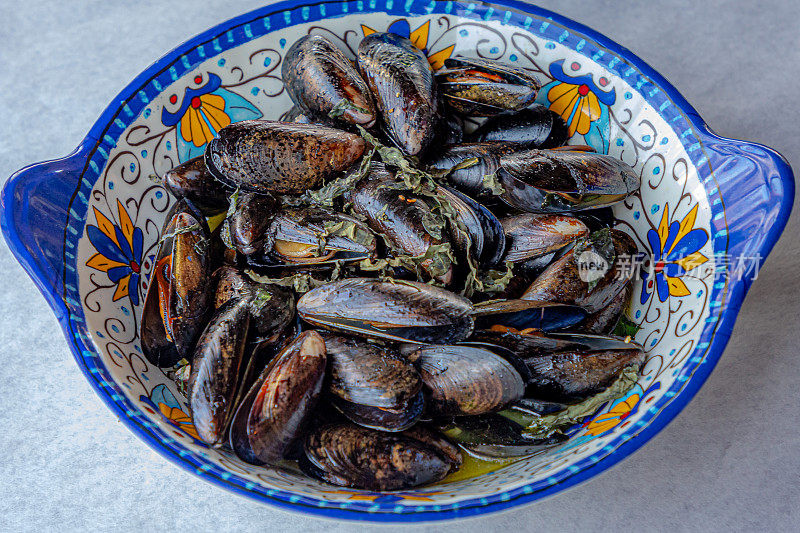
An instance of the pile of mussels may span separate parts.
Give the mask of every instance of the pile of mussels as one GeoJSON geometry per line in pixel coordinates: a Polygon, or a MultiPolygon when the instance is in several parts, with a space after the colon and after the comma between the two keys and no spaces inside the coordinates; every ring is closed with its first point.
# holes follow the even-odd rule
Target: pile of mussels
{"type": "Polygon", "coordinates": [[[162,181],[178,200],[167,216],[144,305],[140,330],[143,351],[150,362],[165,369],[187,394],[197,435],[212,447],[229,447],[245,462],[261,465],[296,459],[306,474],[333,484],[373,490],[393,490],[439,481],[460,466],[464,452],[487,459],[528,456],[567,440],[564,431],[631,387],[645,358],[641,346],[612,334],[630,297],[632,273],[620,268],[617,258],[637,252],[629,236],[613,228],[609,207],[639,189],[639,176],[622,162],[583,146],[566,146],[568,127],[556,113],[532,103],[541,85],[526,71],[491,60],[453,57],[435,74],[425,57],[406,37],[376,32],[361,41],[355,62],[322,36],[304,36],[288,50],[281,70],[285,87],[295,105],[280,121],[245,121],[222,128],[203,156],[168,171],[162,181]],[[582,260],[588,252],[596,271],[587,276],[582,260]]]}

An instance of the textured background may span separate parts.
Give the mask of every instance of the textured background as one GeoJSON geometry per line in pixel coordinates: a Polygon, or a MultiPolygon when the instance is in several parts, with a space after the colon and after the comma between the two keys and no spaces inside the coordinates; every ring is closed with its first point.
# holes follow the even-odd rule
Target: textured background
{"type": "MultiPolygon", "coordinates": [[[[449,527],[460,531],[521,530],[793,530],[800,521],[800,430],[797,423],[800,362],[797,349],[800,283],[797,273],[800,227],[795,215],[750,292],[726,352],[705,386],[675,421],[644,448],[607,473],[553,498],[497,515],[461,521],[449,527]]],[[[102,404],[79,372],[49,308],[3,243],[0,247],[0,384],[0,530],[82,529],[105,530],[246,530],[346,531],[359,526],[303,517],[255,504],[211,486],[167,463],[138,440],[102,404]]],[[[68,154],[118,91],[162,53],[216,23],[260,6],[260,1],[203,2],[199,0],[139,1],[84,0],[77,2],[0,0],[0,178],[26,164],[68,154]]],[[[738,1],[607,1],[563,0],[538,3],[590,26],[630,48],[672,82],[719,134],[765,143],[779,150],[800,170],[796,76],[800,69],[800,21],[794,0],[738,1]]],[[[446,529],[443,524],[432,524],[430,531],[446,529]]]]}

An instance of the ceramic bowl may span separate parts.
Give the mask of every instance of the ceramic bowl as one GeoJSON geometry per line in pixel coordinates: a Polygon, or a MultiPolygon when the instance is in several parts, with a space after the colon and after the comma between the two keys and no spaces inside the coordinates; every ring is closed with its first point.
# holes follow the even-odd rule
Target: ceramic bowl
{"type": "Polygon", "coordinates": [[[2,227],[9,246],[52,306],[81,370],[112,411],[136,434],[167,459],[207,480],[252,499],[298,511],[338,518],[395,521],[444,519],[505,509],[551,495],[602,472],[644,444],[677,415],[704,382],[723,351],[752,277],[785,226],[793,199],[793,174],[782,156],[764,146],[716,137],[673,86],[625,48],[571,20],[519,2],[476,3],[421,0],[360,0],[303,4],[295,0],[274,4],[226,22],[186,42],[145,70],[112,101],[74,152],[65,158],[36,164],[17,172],[6,184],[2,196],[2,227]],[[534,71],[543,84],[538,100],[565,117],[574,143],[587,144],[630,163],[642,177],[642,191],[614,209],[621,229],[633,236],[646,258],[628,316],[642,327],[635,339],[647,348],[648,361],[635,388],[571,431],[572,438],[562,446],[478,477],[400,492],[378,493],[329,486],[288,471],[253,467],[197,441],[185,399],[159,369],[148,364],[140,352],[137,324],[162,221],[173,199],[149,177],[201,153],[217,129],[231,122],[258,118],[275,119],[290,106],[279,75],[282,57],[291,42],[310,32],[323,34],[351,54],[364,34],[386,30],[410,37],[436,67],[453,54],[495,58],[534,71]]]}

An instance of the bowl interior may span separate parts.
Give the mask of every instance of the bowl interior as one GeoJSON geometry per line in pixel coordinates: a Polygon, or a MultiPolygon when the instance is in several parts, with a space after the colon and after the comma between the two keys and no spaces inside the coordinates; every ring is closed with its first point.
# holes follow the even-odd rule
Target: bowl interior
{"type": "Polygon", "coordinates": [[[712,218],[722,209],[709,200],[707,177],[698,175],[698,158],[703,156],[681,132],[688,129],[686,116],[643,74],[588,37],[555,22],[505,8],[438,2],[411,15],[398,15],[388,1],[385,10],[357,2],[302,7],[245,20],[203,41],[145,82],[137,93],[122,105],[88,161],[97,180],[87,179],[78,194],[79,229],[67,234],[67,246],[78,267],[65,278],[74,313],[85,321],[92,371],[113,391],[112,396],[161,452],[223,484],[254,496],[318,508],[336,508],[368,513],[409,513],[470,508],[548,489],[602,460],[650,425],[682,389],[705,355],[712,329],[711,310],[725,287],[714,283],[714,254],[721,251],[712,231],[712,218]],[[279,76],[282,56],[294,40],[310,32],[325,35],[351,56],[365,33],[388,30],[411,38],[437,69],[448,56],[461,55],[498,59],[534,71],[543,84],[537,100],[562,115],[570,126],[571,144],[588,144],[627,162],[642,175],[642,191],[615,209],[620,228],[632,235],[645,255],[643,276],[636,281],[629,317],[642,326],[635,339],[647,349],[648,360],[637,386],[624,398],[605,406],[597,415],[572,431],[572,439],[547,453],[518,461],[471,479],[450,479],[434,486],[388,494],[338,488],[311,480],[292,469],[251,467],[226,452],[210,449],[196,439],[186,400],[162,371],[148,364],[140,352],[137,324],[164,216],[174,199],[149,178],[199,154],[218,129],[232,122],[255,118],[276,119],[291,106],[279,76]]]}

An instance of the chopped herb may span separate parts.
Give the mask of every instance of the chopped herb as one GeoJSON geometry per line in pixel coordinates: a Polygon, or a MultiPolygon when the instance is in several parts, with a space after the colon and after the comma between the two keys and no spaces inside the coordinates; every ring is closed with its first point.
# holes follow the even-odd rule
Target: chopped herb
{"type": "Polygon", "coordinates": [[[627,337],[634,338],[641,328],[641,327],[628,318],[627,316],[623,314],[612,332],[612,335],[623,337],[627,337]]]}
{"type": "Polygon", "coordinates": [[[563,432],[573,425],[597,412],[599,408],[606,403],[622,397],[632,389],[638,380],[639,370],[633,366],[625,367],[615,382],[604,391],[577,404],[571,405],[564,410],[544,416],[536,418],[531,417],[530,424],[522,431],[531,438],[545,438],[557,432],[563,432]]]}

